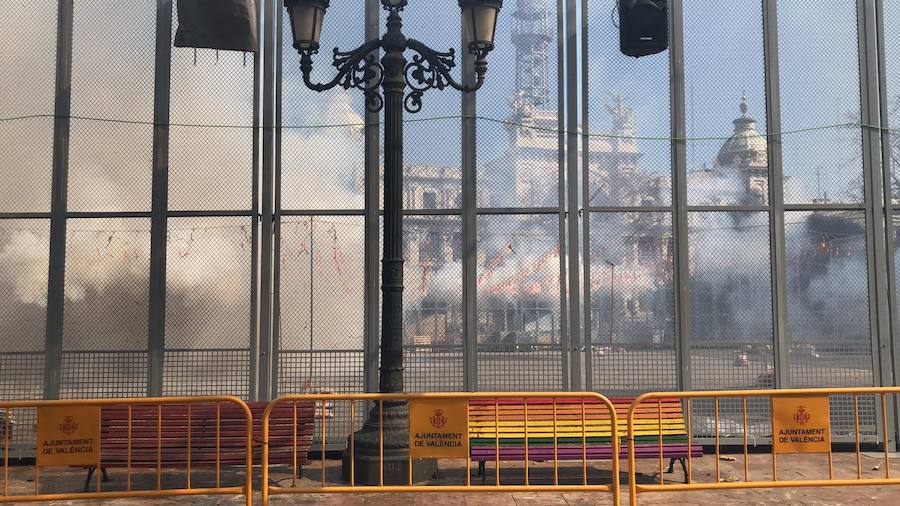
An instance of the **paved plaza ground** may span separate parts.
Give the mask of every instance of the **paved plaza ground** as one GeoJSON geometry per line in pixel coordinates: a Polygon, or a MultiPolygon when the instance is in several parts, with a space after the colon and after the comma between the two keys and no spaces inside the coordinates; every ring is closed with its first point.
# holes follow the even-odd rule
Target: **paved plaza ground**
{"type": "MultiPolygon", "coordinates": [[[[639,504],[662,504],[747,505],[770,504],[811,505],[877,504],[885,506],[900,503],[900,485],[805,489],[796,488],[778,489],[657,493],[640,495],[639,504]]],[[[273,504],[392,506],[408,504],[435,506],[487,505],[494,506],[610,505],[611,497],[604,493],[481,493],[476,488],[471,494],[414,494],[294,495],[273,497],[273,504]]],[[[779,456],[779,479],[789,480],[827,478],[828,469],[826,456],[779,456]]],[[[104,502],[90,501],[60,501],[52,504],[88,504],[143,505],[194,504],[198,505],[243,504],[240,497],[194,497],[190,498],[110,500],[104,502]]],[[[43,492],[68,492],[80,490],[84,480],[84,470],[65,469],[57,472],[43,472],[40,478],[43,492]]],[[[744,465],[742,455],[729,455],[719,460],[722,481],[737,481],[743,479],[744,465]]],[[[33,488],[33,467],[11,467],[10,493],[20,493],[33,488]]],[[[465,480],[464,460],[444,462],[439,478],[433,484],[458,484],[465,480]]],[[[834,455],[835,478],[852,478],[856,476],[856,456],[850,452],[834,455]]],[[[695,482],[714,482],[716,459],[712,455],[694,461],[693,476],[695,482]]],[[[884,477],[883,454],[864,454],[860,460],[863,478],[884,477]]],[[[763,480],[771,478],[771,455],[750,455],[750,479],[763,480]]],[[[522,483],[522,464],[505,463],[501,468],[501,483],[522,483]]],[[[552,479],[552,467],[544,462],[530,465],[531,483],[546,483],[552,479]]],[[[649,484],[658,480],[658,462],[640,461],[638,480],[649,484]]],[[[591,463],[589,470],[589,483],[602,483],[610,478],[608,462],[591,463]]],[[[320,461],[313,461],[304,471],[298,485],[311,486],[321,478],[320,461]]],[[[560,473],[560,482],[575,483],[581,478],[581,463],[567,463],[560,473]]],[[[143,470],[133,477],[134,488],[155,486],[155,471],[143,470]]],[[[110,490],[121,490],[124,485],[124,470],[110,470],[111,481],[103,486],[110,490]]],[[[339,483],[340,462],[329,459],[326,468],[327,479],[332,486],[339,483]]],[[[163,475],[163,488],[183,486],[184,474],[170,472],[163,475]]],[[[288,487],[293,483],[289,472],[273,470],[272,481],[288,487]]],[[[194,486],[203,486],[214,477],[207,471],[194,471],[194,486]]],[[[891,475],[900,477],[900,457],[891,455],[891,475]]],[[[667,483],[680,481],[683,477],[678,469],[674,474],[664,475],[667,483]]],[[[492,466],[488,466],[488,473],[483,486],[491,487],[495,475],[492,466]]],[[[230,485],[239,482],[239,474],[225,473],[224,480],[230,485]]],[[[481,486],[481,478],[476,477],[473,465],[472,485],[481,486]]],[[[623,504],[627,504],[627,493],[623,490],[623,504]]],[[[621,476],[623,483],[626,476],[623,468],[621,476]]],[[[255,503],[260,503],[257,491],[255,503]]]]}

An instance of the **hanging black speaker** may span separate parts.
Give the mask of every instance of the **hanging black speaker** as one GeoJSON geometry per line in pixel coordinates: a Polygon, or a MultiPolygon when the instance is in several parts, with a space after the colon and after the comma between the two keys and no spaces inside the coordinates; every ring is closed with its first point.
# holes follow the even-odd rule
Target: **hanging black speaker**
{"type": "Polygon", "coordinates": [[[627,56],[639,57],[658,53],[668,49],[668,23],[667,0],[619,0],[620,40],[620,51],[627,56]]]}

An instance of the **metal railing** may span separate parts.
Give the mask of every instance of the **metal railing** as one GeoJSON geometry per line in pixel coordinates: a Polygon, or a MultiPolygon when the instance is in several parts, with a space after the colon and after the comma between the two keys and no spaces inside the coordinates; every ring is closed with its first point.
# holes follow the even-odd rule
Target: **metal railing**
{"type": "MultiPolygon", "coordinates": [[[[356,394],[320,394],[284,396],[271,402],[265,411],[262,422],[263,438],[262,469],[262,502],[267,505],[270,495],[324,493],[385,493],[389,492],[418,493],[463,492],[558,492],[587,491],[612,493],[613,505],[619,505],[619,458],[611,458],[610,482],[602,484],[589,484],[587,461],[592,460],[586,452],[588,436],[586,405],[603,405],[608,412],[610,456],[620,455],[620,433],[615,407],[611,401],[600,394],[567,392],[559,393],[479,392],[475,393],[356,394]],[[465,484],[442,485],[416,484],[413,477],[413,457],[407,457],[408,480],[405,485],[386,485],[384,478],[384,401],[481,401],[490,407],[493,401],[494,424],[485,428],[494,434],[493,456],[487,459],[495,464],[495,484],[472,484],[471,449],[465,460],[465,484]],[[321,472],[316,472],[314,478],[302,479],[300,465],[296,456],[291,467],[291,487],[286,487],[270,484],[270,416],[273,410],[286,404],[293,406],[295,411],[298,404],[308,408],[311,403],[315,408],[315,415],[324,435],[329,409],[338,409],[334,403],[349,402],[349,421],[346,454],[350,463],[347,484],[329,484],[327,462],[323,453],[321,461],[321,472]],[[547,431],[553,441],[552,466],[552,484],[535,484],[533,475],[529,475],[528,440],[529,436],[528,411],[532,400],[542,400],[552,405],[552,431],[547,431]],[[356,415],[365,412],[357,410],[356,403],[375,403],[379,416],[379,469],[378,484],[374,486],[358,485],[357,471],[354,467],[356,448],[355,433],[358,428],[356,415]],[[521,478],[523,484],[502,484],[500,475],[501,461],[510,459],[501,457],[501,421],[498,413],[503,401],[521,401],[525,445],[523,458],[516,459],[524,464],[521,478]],[[569,405],[580,406],[580,424],[575,420],[582,450],[580,456],[575,459],[561,457],[557,444],[562,429],[557,423],[557,409],[567,399],[569,405]],[[566,460],[574,460],[581,463],[580,484],[560,484],[559,463],[566,460]],[[317,483],[313,486],[298,484],[298,480],[317,483]]],[[[299,435],[294,422],[293,448],[301,447],[304,434],[299,435]]]]}
{"type": "MultiPolygon", "coordinates": [[[[883,466],[883,477],[865,477],[862,462],[862,445],[894,432],[888,424],[888,413],[895,394],[900,394],[900,387],[861,387],[769,390],[737,390],[646,393],[636,398],[630,407],[627,420],[628,442],[628,476],[630,504],[636,505],[640,493],[710,490],[805,487],[887,485],[900,484],[900,477],[891,477],[890,458],[891,445],[882,440],[883,462],[873,470],[883,466]],[[638,407],[661,406],[663,401],[677,399],[683,403],[688,431],[688,446],[699,439],[711,439],[715,454],[714,481],[695,482],[691,454],[686,454],[686,483],[665,483],[661,462],[657,483],[638,483],[634,447],[638,407]],[[776,427],[776,400],[788,398],[812,399],[817,397],[852,403],[852,421],[845,422],[848,428],[835,427],[834,419],[841,411],[828,408],[822,446],[827,451],[776,451],[776,427]],[[779,454],[806,453],[827,455],[827,476],[819,479],[791,479],[779,478],[779,454]],[[849,436],[855,455],[855,478],[835,478],[834,445],[849,436]],[[721,458],[723,442],[730,446],[736,444],[741,447],[743,454],[742,476],[722,480],[721,458]],[[697,425],[691,419],[698,402],[712,403],[713,419],[712,433],[699,438],[695,433],[697,425]],[[771,444],[770,465],[766,470],[752,469],[750,454],[757,455],[768,446],[751,441],[754,423],[759,430],[766,432],[762,439],[771,444]],[[872,407],[879,415],[874,427],[862,427],[860,412],[861,400],[872,407]],[[723,420],[720,415],[725,403],[730,407],[730,412],[737,420],[723,420]],[[754,473],[761,479],[751,478],[754,473]],[[728,437],[719,437],[727,432],[728,437]]],[[[801,426],[810,419],[801,413],[793,420],[801,426]]],[[[657,423],[660,442],[664,429],[663,423],[657,423]]],[[[824,406],[835,407],[825,401],[824,406]]]]}
{"type": "MultiPolygon", "coordinates": [[[[125,398],[40,401],[0,401],[0,420],[3,454],[3,470],[1,503],[208,495],[244,495],[248,505],[252,503],[252,472],[253,418],[249,406],[238,398],[230,396],[125,398]],[[99,416],[96,432],[101,437],[95,465],[63,465],[51,467],[82,467],[90,471],[84,491],[41,493],[41,472],[42,466],[36,461],[33,470],[31,493],[10,495],[10,448],[13,429],[12,409],[39,410],[45,408],[74,408],[97,407],[99,416]],[[97,474],[94,492],[87,490],[94,471],[102,471],[105,478],[107,468],[126,468],[126,481],[122,490],[103,490],[103,481],[97,474]],[[213,486],[197,487],[192,486],[192,466],[215,469],[213,486]],[[184,468],[185,487],[163,488],[163,469],[184,468]],[[223,467],[238,466],[244,468],[240,486],[223,486],[223,467]],[[222,455],[223,445],[227,440],[229,447],[240,451],[230,455],[222,455]],[[152,475],[134,476],[138,468],[153,469],[152,475]],[[139,488],[142,483],[151,483],[146,489],[139,488]],[[115,439],[115,443],[103,443],[115,439]],[[173,450],[179,458],[173,458],[173,450]]],[[[39,436],[36,430],[31,432],[36,448],[39,436]]]]}

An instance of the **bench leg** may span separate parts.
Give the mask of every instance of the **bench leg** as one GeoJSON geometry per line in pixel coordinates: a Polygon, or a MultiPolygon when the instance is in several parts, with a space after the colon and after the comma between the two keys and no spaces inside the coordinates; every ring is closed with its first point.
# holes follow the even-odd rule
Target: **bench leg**
{"type": "Polygon", "coordinates": [[[87,470],[87,475],[83,490],[85,493],[89,492],[91,479],[94,473],[96,468],[94,467],[89,467],[87,470]]]}
{"type": "Polygon", "coordinates": [[[482,460],[483,461],[478,461],[478,472],[477,476],[484,478],[486,475],[486,471],[485,467],[486,463],[482,460]]]}
{"type": "Polygon", "coordinates": [[[108,470],[104,467],[101,467],[102,477],[102,481],[105,483],[110,481],[109,478],[107,471],[108,470]]]}
{"type": "Polygon", "coordinates": [[[686,461],[686,457],[682,457],[678,459],[680,461],[682,469],[683,469],[684,477],[684,481],[685,485],[690,483],[690,479],[688,475],[686,461]]]}
{"type": "Polygon", "coordinates": [[[670,458],[670,459],[667,470],[666,469],[666,474],[670,474],[674,472],[674,469],[676,458],[670,458]]]}

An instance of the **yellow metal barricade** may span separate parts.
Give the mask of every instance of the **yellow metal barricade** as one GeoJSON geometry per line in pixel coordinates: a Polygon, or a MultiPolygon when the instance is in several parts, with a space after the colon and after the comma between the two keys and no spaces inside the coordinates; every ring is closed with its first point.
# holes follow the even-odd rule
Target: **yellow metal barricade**
{"type": "MultiPolygon", "coordinates": [[[[900,392],[900,387],[866,387],[766,390],[738,390],[647,393],[636,398],[630,407],[627,420],[628,442],[628,475],[630,504],[636,505],[640,493],[710,490],[805,487],[882,485],[900,484],[900,477],[892,477],[889,458],[890,446],[882,441],[883,460],[870,471],[862,466],[860,411],[860,397],[870,401],[867,413],[872,421],[867,431],[870,437],[892,433],[887,416],[889,399],[900,392]],[[674,399],[682,402],[687,421],[686,483],[666,483],[664,479],[662,453],[660,457],[658,482],[653,484],[637,483],[635,444],[636,434],[650,434],[661,441],[665,434],[665,424],[641,419],[638,413],[640,407],[659,406],[674,399]],[[712,434],[702,434],[712,440],[714,449],[714,481],[695,482],[693,470],[694,466],[691,448],[696,440],[691,421],[692,410],[700,402],[705,402],[712,411],[712,434]],[[834,461],[832,420],[834,413],[828,408],[831,398],[852,406],[852,424],[847,420],[844,435],[855,450],[855,468],[849,471],[850,477],[837,477],[834,461]],[[823,466],[827,461],[827,470],[820,479],[779,479],[778,455],[805,454],[824,454],[823,466]],[[755,469],[750,465],[751,454],[759,456],[759,451],[751,452],[748,418],[748,399],[767,413],[763,425],[768,432],[764,437],[767,447],[771,442],[771,454],[764,469],[755,469]],[[743,469],[738,471],[739,476],[722,477],[720,457],[725,432],[732,444],[743,448],[743,469]],[[726,401],[740,413],[726,424],[720,418],[721,405],[726,401]],[[875,470],[881,475],[867,477],[875,470]]],[[[756,440],[752,446],[757,450],[761,444],[756,440]]]]}
{"type": "MultiPolygon", "coordinates": [[[[271,494],[345,493],[386,493],[507,492],[555,492],[588,491],[611,493],[614,506],[619,504],[619,472],[620,432],[615,407],[609,399],[596,393],[498,393],[481,392],[477,393],[359,394],[321,394],[284,396],[270,403],[263,417],[262,492],[263,504],[267,504],[271,494]],[[455,485],[414,484],[412,469],[413,457],[408,457],[407,468],[409,472],[407,483],[402,485],[385,485],[383,473],[384,455],[384,404],[391,401],[424,402],[439,406],[443,400],[448,404],[464,402],[468,425],[475,402],[485,410],[479,430],[483,441],[494,441],[492,456],[483,458],[496,466],[494,484],[473,485],[471,477],[472,450],[467,446],[465,450],[465,478],[455,485]],[[377,485],[365,486],[357,483],[357,472],[352,463],[345,481],[329,483],[325,456],[326,430],[337,422],[327,420],[338,408],[335,403],[348,403],[349,425],[338,428],[348,434],[346,452],[347,462],[354,462],[356,447],[353,433],[357,430],[356,415],[365,413],[366,403],[373,403],[379,415],[379,466],[381,470],[377,485]],[[501,460],[501,439],[524,436],[524,447],[514,460],[525,463],[517,484],[501,484],[500,474],[501,460]],[[277,437],[282,464],[286,455],[292,454],[290,486],[270,483],[271,451],[277,437]],[[299,477],[304,460],[302,452],[307,451],[314,437],[310,422],[319,424],[321,439],[315,438],[322,446],[321,472],[307,473],[306,477],[299,477]],[[608,483],[589,484],[588,460],[611,460],[608,483]],[[576,484],[562,484],[559,461],[578,461],[582,464],[572,479],[581,482],[576,484]],[[542,479],[529,472],[529,460],[553,461],[553,472],[542,479]],[[272,415],[278,409],[280,419],[293,412],[292,430],[286,433],[283,422],[278,436],[271,435],[272,415]],[[587,452],[588,440],[603,437],[608,438],[608,454],[601,458],[587,452]],[[543,456],[529,455],[529,437],[534,437],[537,430],[544,436],[543,456]],[[511,435],[504,419],[521,416],[523,434],[511,435]],[[568,457],[564,457],[560,442],[565,435],[576,447],[568,447],[568,457]],[[528,423],[535,418],[538,403],[543,410],[540,423],[528,423]],[[316,420],[298,421],[298,412],[300,417],[313,415],[316,420]],[[603,433],[598,432],[601,422],[592,423],[591,419],[603,419],[603,433]],[[563,419],[563,405],[566,409],[567,425],[563,419]],[[293,450],[284,450],[287,442],[293,450]]],[[[442,411],[435,413],[437,427],[445,422],[442,411]]],[[[473,430],[467,425],[466,429],[470,435],[473,430]]]]}
{"type": "MultiPolygon", "coordinates": [[[[252,503],[252,470],[253,418],[249,406],[238,398],[229,396],[121,398],[107,399],[0,402],[0,433],[3,455],[2,493],[0,503],[207,495],[244,495],[248,505],[252,503]],[[83,468],[90,470],[84,491],[42,493],[41,470],[48,467],[83,468]],[[28,489],[15,494],[11,475],[11,446],[14,442],[35,449],[36,460],[28,489]],[[37,410],[38,416],[33,436],[20,422],[13,430],[13,409],[37,410]],[[196,487],[192,485],[192,466],[215,469],[214,486],[196,487]],[[108,469],[124,468],[126,472],[126,482],[115,481],[114,490],[105,490],[99,475],[108,469]],[[222,467],[238,466],[242,469],[241,486],[222,486],[222,467]],[[184,487],[163,488],[163,478],[172,479],[163,469],[184,469],[184,487]],[[231,454],[223,455],[224,440],[229,442],[231,454]],[[94,490],[88,492],[92,474],[96,474],[94,490]],[[151,474],[138,475],[137,468],[149,469],[151,474]],[[29,441],[22,443],[19,436],[27,432],[29,441]],[[152,483],[142,490],[141,482],[152,483]],[[62,434],[48,438],[45,434],[62,434]]],[[[12,468],[17,475],[28,467],[19,466],[12,468]]]]}

